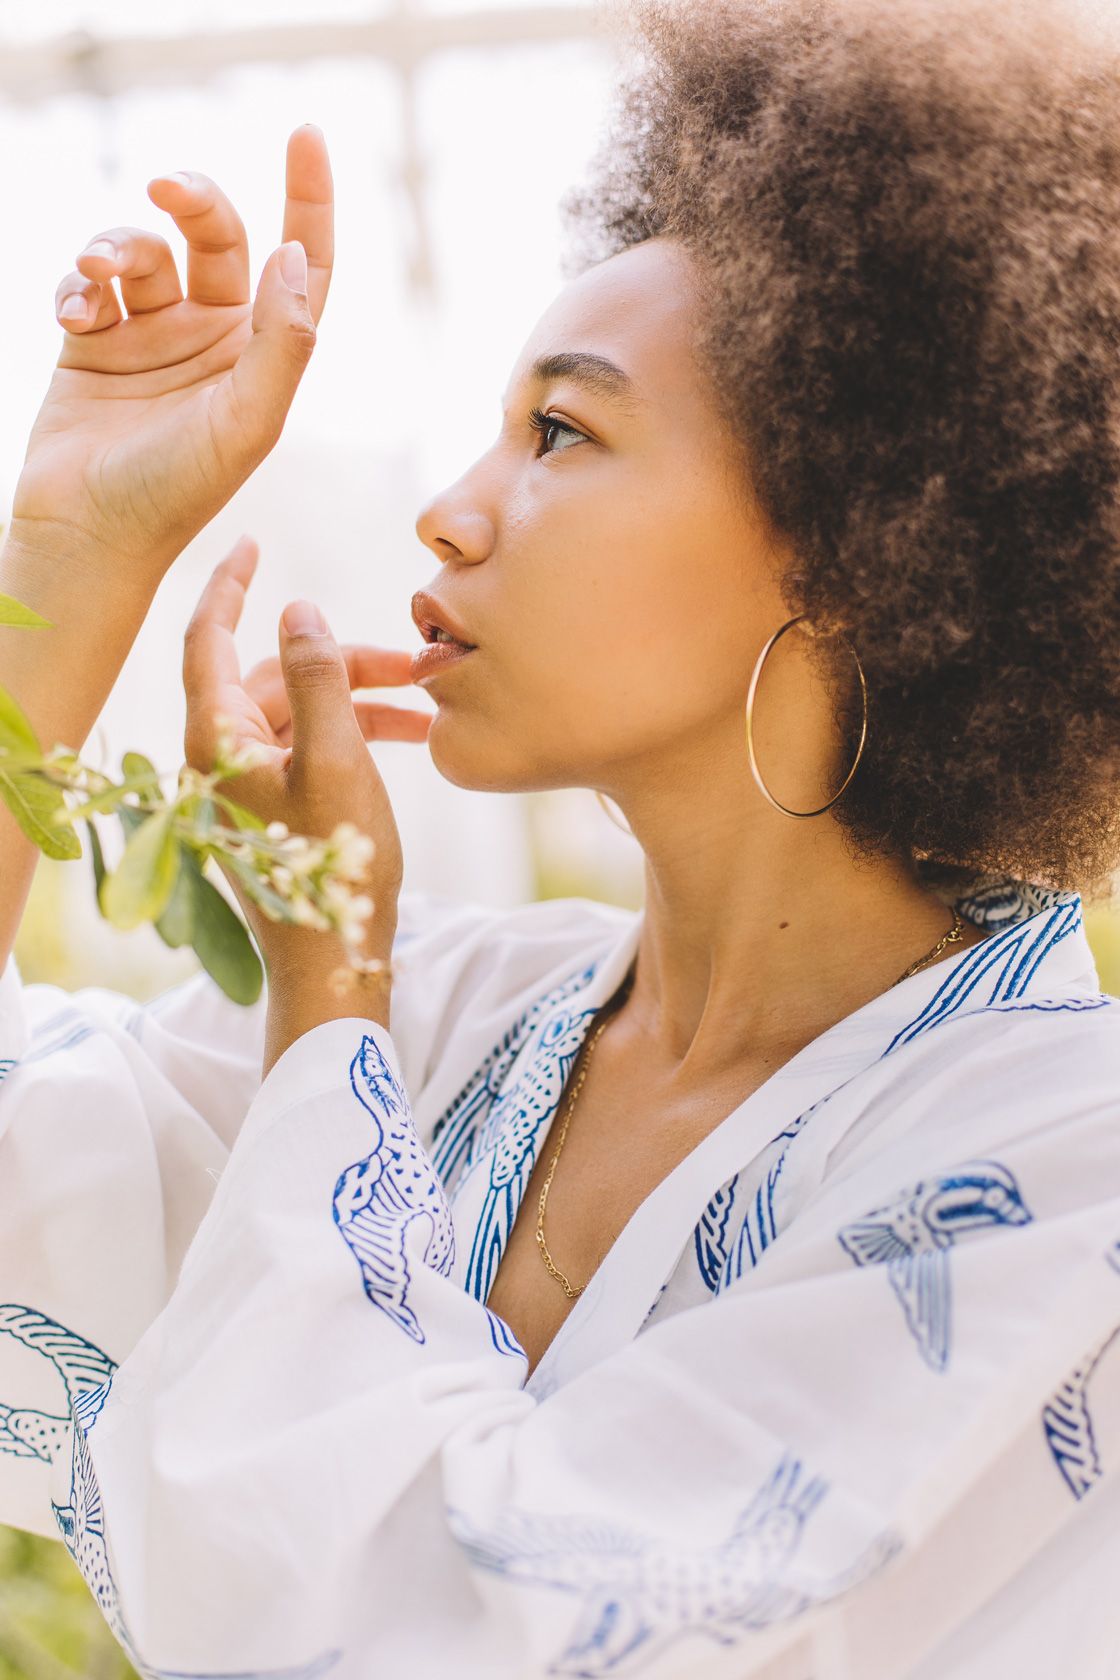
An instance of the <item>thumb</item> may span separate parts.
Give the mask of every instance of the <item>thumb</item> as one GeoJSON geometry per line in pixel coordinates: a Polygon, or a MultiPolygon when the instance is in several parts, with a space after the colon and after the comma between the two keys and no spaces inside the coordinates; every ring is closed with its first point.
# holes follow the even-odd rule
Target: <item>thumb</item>
{"type": "Polygon", "coordinates": [[[297,773],[303,767],[335,765],[351,757],[355,741],[363,739],[355,716],[348,671],[342,653],[317,605],[300,599],[287,605],[280,619],[280,662],[292,720],[292,769],[297,773]]]}
{"type": "Polygon", "coordinates": [[[289,241],[271,255],[262,272],[252,313],[252,336],[232,370],[228,383],[223,388],[231,418],[254,465],[267,454],[279,437],[290,406],[316,343],[316,332],[307,297],[307,261],[305,249],[298,241],[289,241]]]}

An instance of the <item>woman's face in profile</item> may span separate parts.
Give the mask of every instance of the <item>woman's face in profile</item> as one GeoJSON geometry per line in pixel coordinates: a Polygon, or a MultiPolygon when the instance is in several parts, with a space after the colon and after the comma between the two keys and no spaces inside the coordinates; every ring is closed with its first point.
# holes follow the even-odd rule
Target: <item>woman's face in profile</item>
{"type": "Polygon", "coordinates": [[[504,394],[502,429],[491,448],[422,510],[415,528],[443,565],[429,591],[456,618],[475,650],[429,680],[428,690],[438,707],[428,739],[434,763],[450,781],[475,788],[506,790],[610,783],[621,765],[628,773],[715,745],[723,733],[742,754],[742,707],[751,668],[762,641],[786,616],[775,579],[775,559],[752,513],[729,433],[693,355],[694,303],[690,260],[678,244],[661,236],[611,257],[566,286],[541,318],[520,354],[504,394]],[[546,419],[543,433],[533,428],[534,407],[546,419]]]}

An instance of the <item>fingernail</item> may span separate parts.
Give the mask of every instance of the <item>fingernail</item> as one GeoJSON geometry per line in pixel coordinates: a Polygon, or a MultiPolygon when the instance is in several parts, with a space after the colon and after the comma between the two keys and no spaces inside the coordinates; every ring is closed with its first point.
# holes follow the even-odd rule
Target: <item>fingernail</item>
{"type": "Polygon", "coordinates": [[[71,320],[76,321],[86,318],[88,311],[87,300],[82,294],[71,294],[62,301],[59,310],[59,319],[64,320],[71,320]]]}
{"type": "Polygon", "coordinates": [[[299,241],[292,241],[280,246],[280,266],[281,274],[288,288],[294,292],[302,294],[307,291],[307,263],[305,249],[299,241]]]}
{"type": "Polygon", "coordinates": [[[86,256],[92,256],[102,258],[115,259],[117,254],[115,245],[111,241],[99,240],[87,246],[82,254],[86,256]]]}
{"type": "Polygon", "coordinates": [[[284,610],[282,617],[285,630],[291,636],[301,635],[318,636],[327,634],[327,627],[325,619],[316,605],[306,600],[300,600],[288,605],[284,610]]]}
{"type": "Polygon", "coordinates": [[[193,178],[191,174],[187,172],[173,172],[159,179],[169,180],[188,187],[193,184],[193,178]]]}

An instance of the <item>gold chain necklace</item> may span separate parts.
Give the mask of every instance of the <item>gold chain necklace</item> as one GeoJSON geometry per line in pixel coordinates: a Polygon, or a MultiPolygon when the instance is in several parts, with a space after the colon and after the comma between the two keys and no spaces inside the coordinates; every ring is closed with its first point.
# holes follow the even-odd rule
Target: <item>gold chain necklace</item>
{"type": "MultiPolygon", "coordinates": [[[[579,1093],[586,1075],[588,1063],[598,1040],[613,1015],[625,1000],[633,983],[634,971],[632,967],[627,978],[605,1007],[607,1013],[581,1049],[579,1072],[569,1097],[559,1139],[554,1152],[539,1196],[536,1238],[543,1262],[549,1272],[561,1285],[568,1299],[576,1300],[586,1286],[573,1287],[564,1273],[556,1266],[548,1249],[544,1231],[544,1218],[549,1191],[579,1093]]],[[[947,947],[961,942],[963,935],[963,920],[955,909],[952,927],[925,956],[905,971],[894,984],[910,977],[941,954],[947,947]]]]}

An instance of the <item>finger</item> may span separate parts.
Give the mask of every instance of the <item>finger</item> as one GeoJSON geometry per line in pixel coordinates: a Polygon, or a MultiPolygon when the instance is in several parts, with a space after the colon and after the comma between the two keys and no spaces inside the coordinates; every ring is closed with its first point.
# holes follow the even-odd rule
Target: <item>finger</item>
{"type": "Polygon", "coordinates": [[[334,199],[332,175],[324,137],[316,126],[308,124],[293,132],[288,142],[286,164],[286,194],[282,242],[299,241],[307,253],[309,302],[313,320],[320,320],[328,292],[334,260],[334,199]]]}
{"type": "Polygon", "coordinates": [[[229,449],[239,448],[248,470],[252,470],[275,444],[315,343],[315,327],[308,308],[306,258],[300,244],[284,245],[269,258],[262,273],[252,314],[252,336],[228,377],[214,389],[211,412],[216,433],[229,440],[229,449]]]}
{"type": "Polygon", "coordinates": [[[86,334],[110,327],[123,319],[120,303],[111,283],[102,284],[88,280],[75,269],[60,282],[55,295],[55,311],[58,322],[70,334],[86,334]]]}
{"type": "MultiPolygon", "coordinates": [[[[346,667],[351,689],[406,686],[410,682],[412,656],[407,651],[374,647],[366,644],[342,644],[340,648],[346,667]]],[[[258,662],[244,677],[243,685],[262,709],[285,694],[281,665],[278,656],[270,656],[258,662]]]]}
{"type": "Polygon", "coordinates": [[[97,235],[77,257],[77,268],[87,278],[106,283],[116,276],[120,280],[122,301],[129,314],[150,312],[182,301],[183,296],[180,279],[171,250],[166,241],[154,234],[138,228],[119,227],[97,235]]]}
{"type": "Polygon", "coordinates": [[[196,302],[229,305],[246,303],[251,295],[248,245],[244,225],[229,199],[208,176],[191,171],[154,178],[147,188],[151,201],[171,215],[188,244],[187,296],[196,302]]]}
{"type": "Polygon", "coordinates": [[[365,740],[425,741],[435,713],[415,711],[385,703],[358,700],[354,702],[355,715],[365,740]]]}
{"type": "Polygon", "coordinates": [[[188,709],[187,731],[188,761],[196,763],[199,747],[207,747],[214,728],[214,712],[218,691],[229,685],[240,685],[240,673],[234,635],[244,604],[247,587],[255,570],[260,550],[253,538],[244,535],[214,570],[203,590],[185,633],[182,674],[188,709]]]}
{"type": "Polygon", "coordinates": [[[280,657],[288,696],[292,731],[292,774],[316,773],[320,778],[332,767],[347,762],[360,739],[344,661],[327,623],[313,603],[301,600],[286,605],[279,624],[280,657]]]}
{"type": "MultiPolygon", "coordinates": [[[[421,713],[390,705],[372,702],[354,701],[355,718],[365,741],[387,741],[421,742],[427,739],[434,713],[421,713]]],[[[289,714],[273,729],[280,746],[292,745],[292,726],[289,714]]]]}

